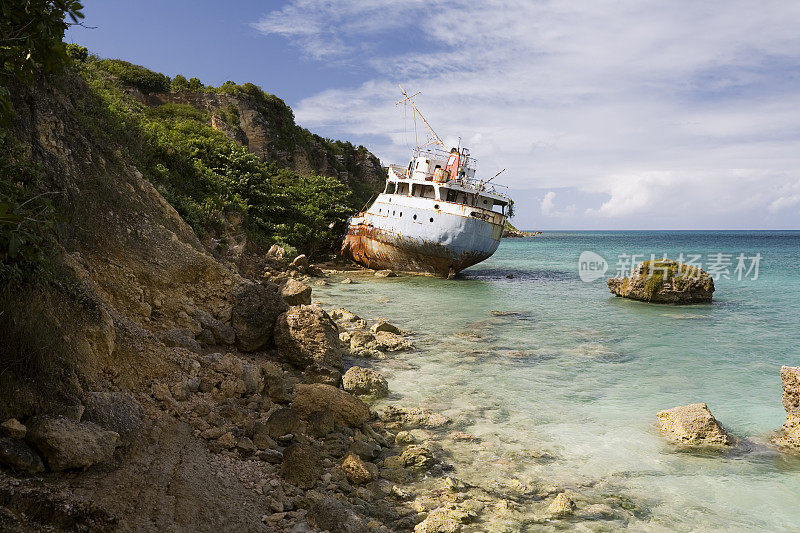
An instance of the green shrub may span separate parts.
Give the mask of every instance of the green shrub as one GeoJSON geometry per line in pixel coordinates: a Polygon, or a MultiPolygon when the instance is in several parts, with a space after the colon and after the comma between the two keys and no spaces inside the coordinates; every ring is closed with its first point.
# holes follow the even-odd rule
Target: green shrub
{"type": "Polygon", "coordinates": [[[123,83],[137,88],[146,94],[156,92],[168,92],[170,89],[170,79],[163,74],[153,71],[141,66],[132,64],[126,61],[115,59],[109,59],[98,62],[99,66],[116,77],[123,83]]]}
{"type": "Polygon", "coordinates": [[[189,83],[186,78],[182,75],[178,74],[172,79],[171,86],[171,91],[178,92],[185,91],[189,89],[189,83]]]}
{"type": "Polygon", "coordinates": [[[188,90],[198,92],[203,90],[205,86],[204,85],[198,78],[194,77],[193,77],[189,79],[188,86],[188,90]]]}
{"type": "Polygon", "coordinates": [[[89,55],[87,47],[82,46],[72,43],[68,43],[66,46],[66,53],[72,60],[76,61],[83,62],[87,61],[89,55]]]}

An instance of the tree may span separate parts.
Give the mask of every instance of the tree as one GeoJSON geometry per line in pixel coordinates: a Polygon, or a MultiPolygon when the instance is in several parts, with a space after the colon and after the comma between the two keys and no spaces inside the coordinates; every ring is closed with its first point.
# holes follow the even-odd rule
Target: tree
{"type": "Polygon", "coordinates": [[[185,91],[189,89],[189,83],[186,78],[182,75],[178,74],[173,79],[171,85],[171,91],[176,92],[185,91]]]}
{"type": "Polygon", "coordinates": [[[65,29],[71,24],[76,24],[83,18],[82,5],[78,0],[3,0],[0,4],[0,119],[7,119],[11,114],[10,94],[6,85],[16,80],[28,83],[32,80],[35,70],[41,69],[47,72],[60,68],[67,60],[66,50],[62,41],[65,29]],[[65,17],[69,17],[71,23],[65,22],[65,17]]]}
{"type": "Polygon", "coordinates": [[[198,92],[203,90],[204,86],[202,82],[196,77],[193,77],[189,79],[188,86],[188,90],[198,92]]]}

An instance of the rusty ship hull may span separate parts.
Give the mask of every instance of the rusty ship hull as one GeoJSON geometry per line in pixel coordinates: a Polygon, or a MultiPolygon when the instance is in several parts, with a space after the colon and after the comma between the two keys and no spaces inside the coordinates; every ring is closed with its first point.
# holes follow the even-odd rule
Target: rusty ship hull
{"type": "Polygon", "coordinates": [[[452,276],[464,269],[488,258],[496,251],[502,234],[505,218],[502,214],[471,206],[425,199],[382,194],[368,211],[350,219],[347,233],[342,244],[342,254],[360,265],[373,269],[390,269],[404,272],[425,273],[441,276],[452,276]]]}

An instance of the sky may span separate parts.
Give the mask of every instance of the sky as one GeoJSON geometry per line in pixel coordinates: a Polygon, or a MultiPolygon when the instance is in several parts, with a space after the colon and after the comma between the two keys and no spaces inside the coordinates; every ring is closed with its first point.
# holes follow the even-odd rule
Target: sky
{"type": "Polygon", "coordinates": [[[413,0],[297,0],[285,2],[179,0],[161,1],[84,0],[87,28],[71,27],[65,40],[80,43],[102,57],[126,59],[169,75],[197,76],[206,84],[249,81],[284,99],[293,109],[298,123],[318,134],[365,145],[386,164],[406,164],[415,145],[410,109],[394,104],[402,98],[398,83],[410,92],[422,91],[415,101],[445,142],[469,147],[478,164],[478,176],[488,177],[505,168],[496,181],[506,185],[516,204],[515,226],[530,229],[800,229],[800,30],[800,3],[783,0],[668,1],[630,0],[519,1],[413,0]]]}

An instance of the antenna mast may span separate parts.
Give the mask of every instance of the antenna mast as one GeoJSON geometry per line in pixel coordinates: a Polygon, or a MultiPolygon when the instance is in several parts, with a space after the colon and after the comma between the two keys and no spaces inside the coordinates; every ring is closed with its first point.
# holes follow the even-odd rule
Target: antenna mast
{"type": "MultiPolygon", "coordinates": [[[[447,147],[440,137],[435,132],[422,114],[416,106],[413,100],[414,97],[421,93],[420,91],[412,95],[408,95],[406,91],[398,84],[405,98],[397,102],[396,105],[399,105],[400,103],[409,102],[412,108],[421,119],[433,137],[434,142],[446,150],[447,147]]],[[[416,149],[421,149],[421,146],[416,149]]]]}

